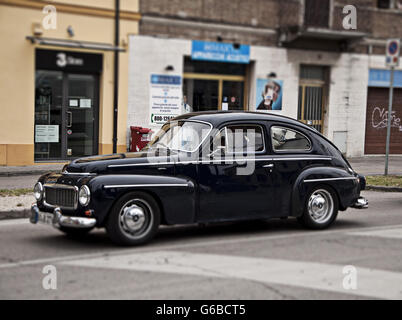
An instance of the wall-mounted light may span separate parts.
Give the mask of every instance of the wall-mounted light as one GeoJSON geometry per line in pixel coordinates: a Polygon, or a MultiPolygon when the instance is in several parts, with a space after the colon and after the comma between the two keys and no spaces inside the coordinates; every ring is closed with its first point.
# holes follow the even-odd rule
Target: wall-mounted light
{"type": "Polygon", "coordinates": [[[70,37],[74,37],[74,31],[72,27],[73,26],[68,26],[67,28],[67,32],[70,37]]]}
{"type": "Polygon", "coordinates": [[[174,71],[174,67],[172,65],[168,65],[165,67],[165,71],[174,71]]]}
{"type": "Polygon", "coordinates": [[[220,36],[217,36],[216,40],[218,41],[216,42],[222,42],[223,40],[224,39],[220,36]]]}
{"type": "Polygon", "coordinates": [[[34,36],[41,36],[43,33],[43,31],[41,23],[37,22],[34,22],[32,25],[32,32],[34,36]]]}
{"type": "Polygon", "coordinates": [[[241,44],[240,46],[240,44],[235,42],[234,44],[233,42],[233,48],[237,50],[240,49],[241,44]]]}
{"type": "Polygon", "coordinates": [[[276,78],[276,76],[277,76],[275,72],[271,72],[266,76],[269,78],[276,78]]]}

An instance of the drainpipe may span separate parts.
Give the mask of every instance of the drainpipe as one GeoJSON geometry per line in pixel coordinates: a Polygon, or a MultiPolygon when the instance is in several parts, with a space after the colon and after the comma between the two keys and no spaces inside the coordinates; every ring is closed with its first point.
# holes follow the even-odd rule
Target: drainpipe
{"type": "Polygon", "coordinates": [[[116,47],[114,52],[114,99],[113,104],[114,108],[113,119],[113,153],[117,153],[117,138],[118,116],[118,89],[119,81],[118,83],[119,77],[119,52],[120,51],[116,50],[119,46],[119,18],[120,4],[120,0],[115,0],[115,39],[114,43],[116,47]]]}

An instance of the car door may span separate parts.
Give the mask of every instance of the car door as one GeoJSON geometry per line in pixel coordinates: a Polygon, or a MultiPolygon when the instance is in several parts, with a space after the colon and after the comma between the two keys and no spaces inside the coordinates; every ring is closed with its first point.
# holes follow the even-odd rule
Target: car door
{"type": "Polygon", "coordinates": [[[275,204],[277,212],[280,212],[282,216],[287,216],[291,215],[292,194],[295,183],[297,179],[303,170],[308,167],[320,165],[321,166],[326,165],[328,161],[328,157],[320,155],[313,145],[311,139],[307,133],[296,127],[285,124],[277,123],[269,123],[269,132],[271,152],[273,163],[271,175],[273,186],[273,195],[275,198],[275,204]]]}
{"type": "Polygon", "coordinates": [[[274,207],[273,186],[270,174],[272,167],[272,161],[267,156],[267,134],[265,125],[255,122],[246,123],[230,123],[222,127],[215,136],[210,147],[211,152],[207,160],[204,156],[198,165],[199,201],[199,221],[211,221],[228,220],[251,219],[270,216],[275,214],[274,207]]]}

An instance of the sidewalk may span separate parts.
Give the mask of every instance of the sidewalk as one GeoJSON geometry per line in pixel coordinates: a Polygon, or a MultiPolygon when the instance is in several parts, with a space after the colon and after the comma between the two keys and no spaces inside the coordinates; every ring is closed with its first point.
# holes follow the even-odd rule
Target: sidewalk
{"type": "MultiPolygon", "coordinates": [[[[363,156],[365,157],[351,158],[348,159],[353,169],[358,173],[364,175],[380,175],[384,174],[385,162],[385,156],[363,156]]],[[[391,175],[402,175],[402,155],[400,156],[389,156],[389,162],[388,173],[391,175]]]]}
{"type": "Polygon", "coordinates": [[[40,175],[46,173],[50,171],[61,171],[64,165],[64,163],[57,163],[55,164],[41,164],[30,166],[0,166],[0,177],[4,177],[28,175],[40,175]]]}

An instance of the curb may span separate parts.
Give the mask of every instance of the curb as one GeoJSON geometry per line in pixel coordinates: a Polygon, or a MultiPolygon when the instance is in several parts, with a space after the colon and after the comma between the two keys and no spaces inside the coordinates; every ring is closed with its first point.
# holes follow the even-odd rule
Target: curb
{"type": "Polygon", "coordinates": [[[24,218],[28,218],[30,215],[30,209],[23,209],[19,210],[5,211],[0,211],[0,221],[2,220],[15,219],[24,218]]]}
{"type": "Polygon", "coordinates": [[[34,171],[27,171],[9,172],[0,172],[0,177],[5,177],[22,176],[38,176],[51,172],[55,172],[52,170],[36,170],[34,171]]]}
{"type": "Polygon", "coordinates": [[[402,192],[402,187],[395,187],[381,186],[367,185],[365,189],[366,190],[374,191],[391,192],[402,192]]]}

